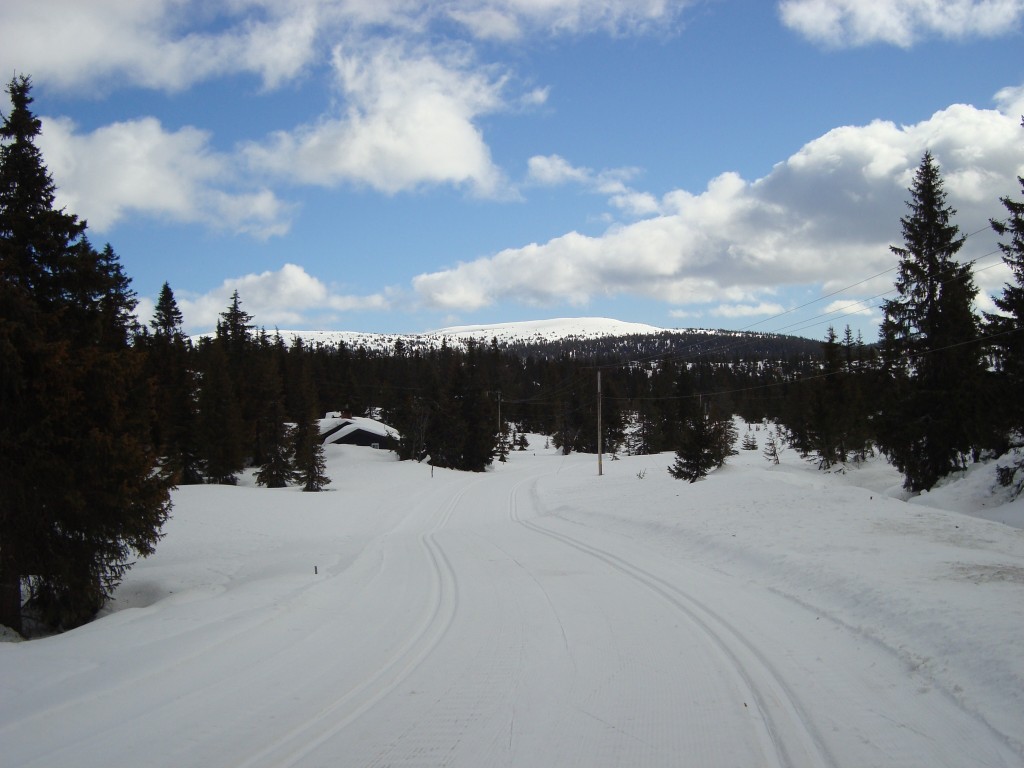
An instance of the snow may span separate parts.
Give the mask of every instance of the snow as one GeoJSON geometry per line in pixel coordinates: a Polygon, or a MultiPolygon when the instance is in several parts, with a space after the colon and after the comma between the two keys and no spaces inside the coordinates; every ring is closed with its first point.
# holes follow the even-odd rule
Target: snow
{"type": "MultiPolygon", "coordinates": [[[[286,330],[274,331],[289,345],[298,337],[304,344],[334,346],[341,344],[354,348],[362,347],[379,350],[393,349],[397,341],[401,341],[409,348],[439,348],[443,342],[453,345],[464,344],[469,340],[487,344],[496,337],[500,343],[542,343],[571,338],[592,339],[608,336],[655,335],[667,332],[680,332],[680,329],[666,329],[645,324],[628,322],[605,318],[579,317],[480,325],[450,327],[422,333],[398,334],[378,334],[361,332],[314,330],[286,330]]],[[[686,332],[712,334],[720,332],[701,329],[685,329],[686,332]]]]}
{"type": "Polygon", "coordinates": [[[591,318],[583,317],[481,325],[451,327],[435,331],[432,335],[463,340],[471,338],[485,343],[496,337],[501,342],[525,341],[534,342],[554,341],[569,338],[579,338],[590,339],[608,336],[651,335],[663,333],[667,330],[649,325],[604,318],[591,318]]]}
{"type": "Polygon", "coordinates": [[[237,487],[183,487],[174,493],[175,511],[155,555],[138,563],[118,590],[115,608],[92,624],[56,637],[0,645],[0,741],[3,766],[565,766],[1021,766],[1024,762],[1024,530],[984,516],[1024,523],[1020,503],[1003,504],[989,464],[907,502],[897,474],[882,461],[822,474],[787,450],[773,467],[756,451],[741,451],[727,466],[694,485],[671,479],[671,455],[606,458],[599,478],[594,455],[561,456],[530,435],[531,448],[484,474],[459,473],[396,460],[391,453],[349,446],[325,446],[332,491],[316,494],[256,488],[250,475],[237,487]]]}
{"type": "Polygon", "coordinates": [[[400,434],[391,427],[379,421],[365,417],[345,416],[336,412],[329,412],[325,418],[318,421],[320,435],[325,435],[333,429],[341,427],[329,435],[329,442],[337,442],[355,431],[359,430],[385,438],[397,440],[400,434]]]}

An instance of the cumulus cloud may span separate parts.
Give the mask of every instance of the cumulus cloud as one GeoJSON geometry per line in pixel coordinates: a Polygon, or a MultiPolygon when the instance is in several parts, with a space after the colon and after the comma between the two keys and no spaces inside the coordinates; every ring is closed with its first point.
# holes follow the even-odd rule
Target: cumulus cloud
{"type": "Polygon", "coordinates": [[[346,106],[343,113],[291,131],[275,133],[267,142],[250,144],[245,151],[253,166],[297,182],[329,186],[343,182],[361,183],[390,194],[425,184],[464,184],[478,194],[490,197],[501,193],[504,181],[475,122],[480,116],[504,108],[505,76],[475,69],[471,57],[465,50],[450,50],[444,55],[425,50],[409,51],[400,43],[382,42],[335,47],[333,63],[346,106]]]}
{"type": "Polygon", "coordinates": [[[588,168],[574,166],[558,154],[546,156],[529,157],[526,183],[530,185],[549,186],[558,186],[566,184],[576,184],[592,192],[608,196],[611,205],[627,215],[638,217],[652,215],[661,211],[661,205],[657,198],[649,193],[638,191],[628,186],[626,182],[638,174],[638,169],[630,168],[611,169],[596,172],[588,168]]]}
{"type": "MultiPolygon", "coordinates": [[[[330,67],[337,84],[337,104],[316,120],[241,146],[241,158],[211,152],[207,134],[189,127],[170,133],[150,118],[114,123],[84,136],[66,121],[50,120],[47,153],[63,163],[54,169],[65,201],[102,231],[133,212],[154,213],[181,221],[214,221],[264,237],[287,229],[287,208],[269,188],[227,190],[222,179],[235,178],[241,162],[277,181],[328,186],[354,182],[389,194],[434,185],[453,185],[483,197],[512,198],[516,196],[492,158],[481,127],[481,117],[500,111],[534,108],[548,99],[545,87],[512,88],[510,72],[479,61],[473,48],[478,41],[592,33],[633,34],[670,24],[692,0],[448,0],[442,3],[398,0],[37,0],[29,3],[0,3],[0,68],[30,73],[38,84],[94,95],[129,86],[176,92],[213,79],[242,74],[257,76],[266,90],[278,88],[320,67],[330,67]],[[133,165],[116,156],[115,149],[127,150],[133,165]]],[[[650,200],[624,189],[614,205],[624,210],[650,210],[650,200]]]]}
{"type": "Polygon", "coordinates": [[[92,231],[105,232],[127,216],[140,213],[180,222],[196,222],[262,237],[283,234],[289,227],[289,207],[266,188],[235,189],[225,186],[237,175],[231,159],[210,149],[208,133],[189,127],[169,132],[154,118],[114,123],[88,133],[80,133],[73,122],[65,118],[49,118],[43,120],[43,130],[38,143],[58,188],[57,203],[87,220],[92,231]]]}
{"type": "Polygon", "coordinates": [[[69,89],[99,87],[105,89],[130,85],[173,91],[219,76],[250,72],[260,77],[267,88],[274,88],[301,75],[318,59],[331,38],[381,29],[391,34],[428,36],[430,29],[454,21],[473,38],[511,41],[528,34],[574,34],[602,30],[622,34],[665,28],[691,0],[454,0],[442,3],[426,3],[418,0],[138,0],[37,0],[5,3],[0,8],[0,69],[31,72],[39,81],[69,89]]]}
{"type": "Polygon", "coordinates": [[[1016,28],[1024,16],[1024,0],[781,0],[779,10],[783,23],[814,42],[835,47],[859,46],[879,42],[908,48],[922,38],[936,35],[947,38],[990,37],[1008,33],[1016,28]]]}
{"type": "Polygon", "coordinates": [[[274,87],[300,73],[311,62],[320,16],[315,2],[299,0],[278,3],[242,2],[207,3],[196,0],[89,0],[36,0],[30,3],[6,3],[0,17],[5,42],[0,48],[0,61],[9,71],[30,71],[37,80],[68,89],[100,87],[105,90],[129,84],[175,92],[215,76],[245,72],[258,73],[267,87],[274,87]]]}
{"type": "Polygon", "coordinates": [[[253,321],[258,327],[292,329],[304,327],[310,323],[330,323],[335,321],[341,313],[360,310],[386,310],[392,305],[396,292],[389,290],[366,296],[339,293],[295,264],[286,264],[279,270],[247,275],[226,280],[214,290],[202,295],[181,294],[176,297],[183,314],[186,328],[191,332],[207,331],[215,326],[220,315],[228,305],[232,294],[237,290],[242,302],[243,309],[254,317],[253,321]]]}
{"type": "Polygon", "coordinates": [[[568,183],[589,183],[593,173],[588,169],[575,167],[559,155],[551,155],[549,156],[534,156],[528,159],[528,180],[533,183],[545,186],[556,186],[568,183]]]}
{"type": "MultiPolygon", "coordinates": [[[[899,218],[904,214],[909,185],[925,149],[930,149],[940,164],[950,202],[959,212],[956,220],[964,234],[979,230],[962,251],[968,259],[992,252],[995,243],[986,222],[998,212],[998,197],[1016,191],[1016,176],[1024,173],[1024,148],[1020,141],[1019,114],[954,105],[913,126],[899,126],[881,121],[836,129],[809,143],[761,179],[750,182],[733,173],[723,173],[698,194],[676,189],[657,200],[657,213],[638,221],[616,224],[598,236],[571,232],[544,243],[534,243],[414,278],[413,287],[425,304],[445,311],[476,310],[506,299],[540,305],[567,302],[582,305],[596,297],[626,293],[672,303],[685,313],[702,304],[740,305],[719,312],[769,308],[763,302],[780,286],[819,286],[827,293],[855,284],[865,297],[891,286],[891,276],[866,279],[894,265],[888,245],[900,242],[899,218]]],[[[531,161],[531,172],[537,180],[591,182],[595,175],[558,157],[531,161]]],[[[983,290],[997,287],[985,272],[978,279],[983,290]]]]}

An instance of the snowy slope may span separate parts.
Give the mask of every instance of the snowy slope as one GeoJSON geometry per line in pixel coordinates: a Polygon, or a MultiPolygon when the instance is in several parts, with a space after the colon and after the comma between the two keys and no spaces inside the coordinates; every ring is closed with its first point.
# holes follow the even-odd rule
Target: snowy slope
{"type": "Polygon", "coordinates": [[[573,338],[592,339],[608,336],[653,335],[665,332],[665,329],[643,324],[627,322],[604,318],[561,318],[548,320],[482,325],[450,327],[433,332],[433,336],[490,342],[491,338],[497,338],[499,342],[542,342],[573,338]]]}
{"type": "MultiPolygon", "coordinates": [[[[644,324],[626,322],[611,319],[583,317],[469,326],[457,326],[416,334],[378,334],[343,331],[306,331],[284,330],[276,332],[289,344],[296,338],[301,338],[305,344],[321,344],[335,346],[342,343],[352,347],[364,346],[370,349],[390,349],[400,340],[408,347],[438,347],[445,341],[451,346],[471,339],[483,343],[489,343],[496,337],[500,343],[556,341],[562,339],[593,339],[607,336],[656,335],[670,330],[644,324]]],[[[715,331],[695,331],[689,328],[689,332],[716,333],[715,331]]]]}
{"type": "MultiPolygon", "coordinates": [[[[185,487],[175,492],[175,512],[156,554],[133,568],[118,593],[117,611],[66,635],[24,643],[0,643],[0,761],[5,766],[520,766],[1015,766],[1024,765],[1024,530],[927,505],[935,501],[976,511],[954,482],[911,505],[898,498],[899,477],[882,463],[841,474],[819,474],[788,451],[777,468],[749,450],[693,486],[668,477],[669,454],[606,460],[599,479],[594,456],[560,456],[531,436],[532,448],[485,474],[463,474],[395,461],[386,451],[327,446],[332,491],[319,494],[241,487],[185,487]]],[[[1020,506],[999,506],[978,473],[968,480],[989,495],[984,514],[1017,517],[1020,506]]]]}

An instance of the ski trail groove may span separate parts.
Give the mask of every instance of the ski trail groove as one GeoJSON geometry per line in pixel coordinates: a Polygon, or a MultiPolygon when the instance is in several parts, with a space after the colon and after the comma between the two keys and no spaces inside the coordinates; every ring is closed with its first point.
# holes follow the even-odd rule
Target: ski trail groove
{"type": "Polygon", "coordinates": [[[431,579],[431,610],[428,616],[412,633],[401,647],[369,677],[323,708],[311,719],[284,734],[239,764],[237,768],[252,768],[263,764],[283,768],[294,766],[347,727],[395,690],[429,657],[453,623],[459,601],[458,587],[454,570],[446,554],[436,539],[437,535],[448,523],[462,499],[472,486],[467,486],[448,499],[439,518],[431,528],[420,536],[420,543],[425,551],[430,565],[431,579]]]}
{"type": "Polygon", "coordinates": [[[764,725],[767,744],[779,768],[794,768],[798,766],[838,768],[839,764],[805,711],[773,665],[746,637],[707,606],[671,583],[613,553],[523,518],[516,502],[518,486],[512,491],[509,510],[511,519],[529,530],[557,541],[601,561],[632,579],[659,596],[701,630],[727,662],[732,666],[748,691],[764,725]]]}

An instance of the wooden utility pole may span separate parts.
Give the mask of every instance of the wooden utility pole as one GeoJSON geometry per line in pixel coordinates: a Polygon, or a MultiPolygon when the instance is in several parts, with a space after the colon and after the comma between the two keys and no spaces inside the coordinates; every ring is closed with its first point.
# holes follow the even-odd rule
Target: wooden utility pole
{"type": "Polygon", "coordinates": [[[603,455],[602,410],[602,398],[601,375],[601,370],[598,368],[597,375],[597,439],[598,461],[598,475],[602,477],[603,473],[602,453],[603,455]]]}
{"type": "Polygon", "coordinates": [[[502,431],[502,421],[501,417],[502,403],[502,391],[498,390],[496,391],[484,391],[487,395],[496,394],[497,396],[497,426],[498,434],[500,435],[502,431]]]}

